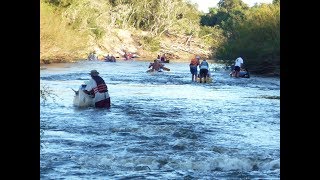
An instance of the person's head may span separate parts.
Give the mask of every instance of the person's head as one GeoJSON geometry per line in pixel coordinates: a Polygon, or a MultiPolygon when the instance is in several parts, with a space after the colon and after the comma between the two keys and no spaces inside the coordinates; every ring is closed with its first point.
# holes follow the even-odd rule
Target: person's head
{"type": "Polygon", "coordinates": [[[196,58],[198,60],[200,60],[200,56],[197,55],[196,58]]]}
{"type": "Polygon", "coordinates": [[[100,73],[96,70],[91,70],[89,74],[92,76],[98,76],[99,74],[100,73]]]}

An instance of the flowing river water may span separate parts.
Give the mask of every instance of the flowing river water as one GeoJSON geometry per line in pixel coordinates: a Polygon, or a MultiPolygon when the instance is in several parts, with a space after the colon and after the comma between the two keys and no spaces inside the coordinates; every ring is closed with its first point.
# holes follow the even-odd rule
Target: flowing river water
{"type": "Polygon", "coordinates": [[[119,61],[115,63],[109,62],[87,61],[44,68],[40,72],[40,84],[49,89],[54,96],[40,103],[40,123],[43,133],[41,137],[42,147],[40,153],[40,179],[47,179],[280,179],[280,79],[272,77],[262,77],[253,75],[249,78],[237,78],[229,77],[229,71],[222,69],[218,64],[210,63],[210,70],[213,77],[213,83],[203,84],[191,82],[191,75],[189,69],[188,62],[173,62],[164,65],[172,71],[150,74],[146,72],[151,61],[119,61]],[[91,69],[96,69],[107,84],[111,100],[111,109],[79,108],[73,106],[74,89],[78,89],[81,84],[90,79],[89,73],[91,69]]]}

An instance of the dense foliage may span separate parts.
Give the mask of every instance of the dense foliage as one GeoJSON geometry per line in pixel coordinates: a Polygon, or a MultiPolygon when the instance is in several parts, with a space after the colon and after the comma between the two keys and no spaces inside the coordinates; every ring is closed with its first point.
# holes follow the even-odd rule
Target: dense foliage
{"type": "Polygon", "coordinates": [[[202,25],[209,26],[218,26],[222,28],[226,39],[218,48],[214,56],[219,59],[224,59],[227,63],[232,64],[235,59],[239,56],[243,57],[245,61],[245,66],[253,72],[260,73],[264,73],[279,72],[280,62],[280,0],[274,0],[272,4],[258,4],[250,8],[249,8],[239,0],[220,0],[218,8],[211,8],[209,13],[203,16],[201,20],[202,25]]]}

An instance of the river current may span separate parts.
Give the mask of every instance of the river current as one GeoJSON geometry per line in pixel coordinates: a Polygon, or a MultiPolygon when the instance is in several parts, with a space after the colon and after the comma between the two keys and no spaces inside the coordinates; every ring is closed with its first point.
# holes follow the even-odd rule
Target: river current
{"type": "Polygon", "coordinates": [[[40,153],[40,179],[219,179],[280,179],[280,79],[273,77],[262,77],[253,75],[249,78],[234,78],[229,76],[229,70],[224,70],[222,65],[210,63],[210,71],[213,76],[213,83],[203,84],[192,82],[188,62],[172,62],[164,65],[172,70],[158,73],[146,73],[150,61],[124,61],[120,60],[115,63],[110,62],[86,61],[56,66],[48,66],[40,70],[40,84],[50,90],[52,97],[40,102],[40,124],[43,131],[41,142],[42,147],[40,153]],[[90,79],[89,73],[91,69],[96,69],[107,84],[111,101],[111,109],[79,108],[73,106],[74,89],[78,89],[81,84],[90,79]]]}

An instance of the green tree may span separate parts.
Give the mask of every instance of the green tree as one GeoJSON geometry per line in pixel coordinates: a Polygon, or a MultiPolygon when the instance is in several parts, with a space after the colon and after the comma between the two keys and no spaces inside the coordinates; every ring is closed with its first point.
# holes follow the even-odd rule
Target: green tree
{"type": "Polygon", "coordinates": [[[280,64],[280,9],[279,4],[263,4],[263,5],[250,8],[245,14],[243,20],[235,23],[234,33],[231,33],[227,40],[218,49],[216,55],[218,58],[225,59],[230,59],[229,63],[233,62],[233,61],[237,56],[242,55],[246,60],[246,66],[254,72],[261,73],[268,73],[273,72],[279,68],[280,64]]]}
{"type": "Polygon", "coordinates": [[[272,3],[273,4],[280,4],[280,0],[273,0],[272,3]]]}
{"type": "Polygon", "coordinates": [[[209,13],[207,13],[201,16],[200,24],[203,26],[212,26],[216,25],[217,21],[217,17],[216,15],[218,12],[218,8],[209,8],[209,13]]]}
{"type": "Polygon", "coordinates": [[[228,12],[241,9],[248,9],[248,7],[243,1],[239,0],[220,0],[218,3],[218,7],[221,9],[227,10],[225,11],[228,12]]]}

